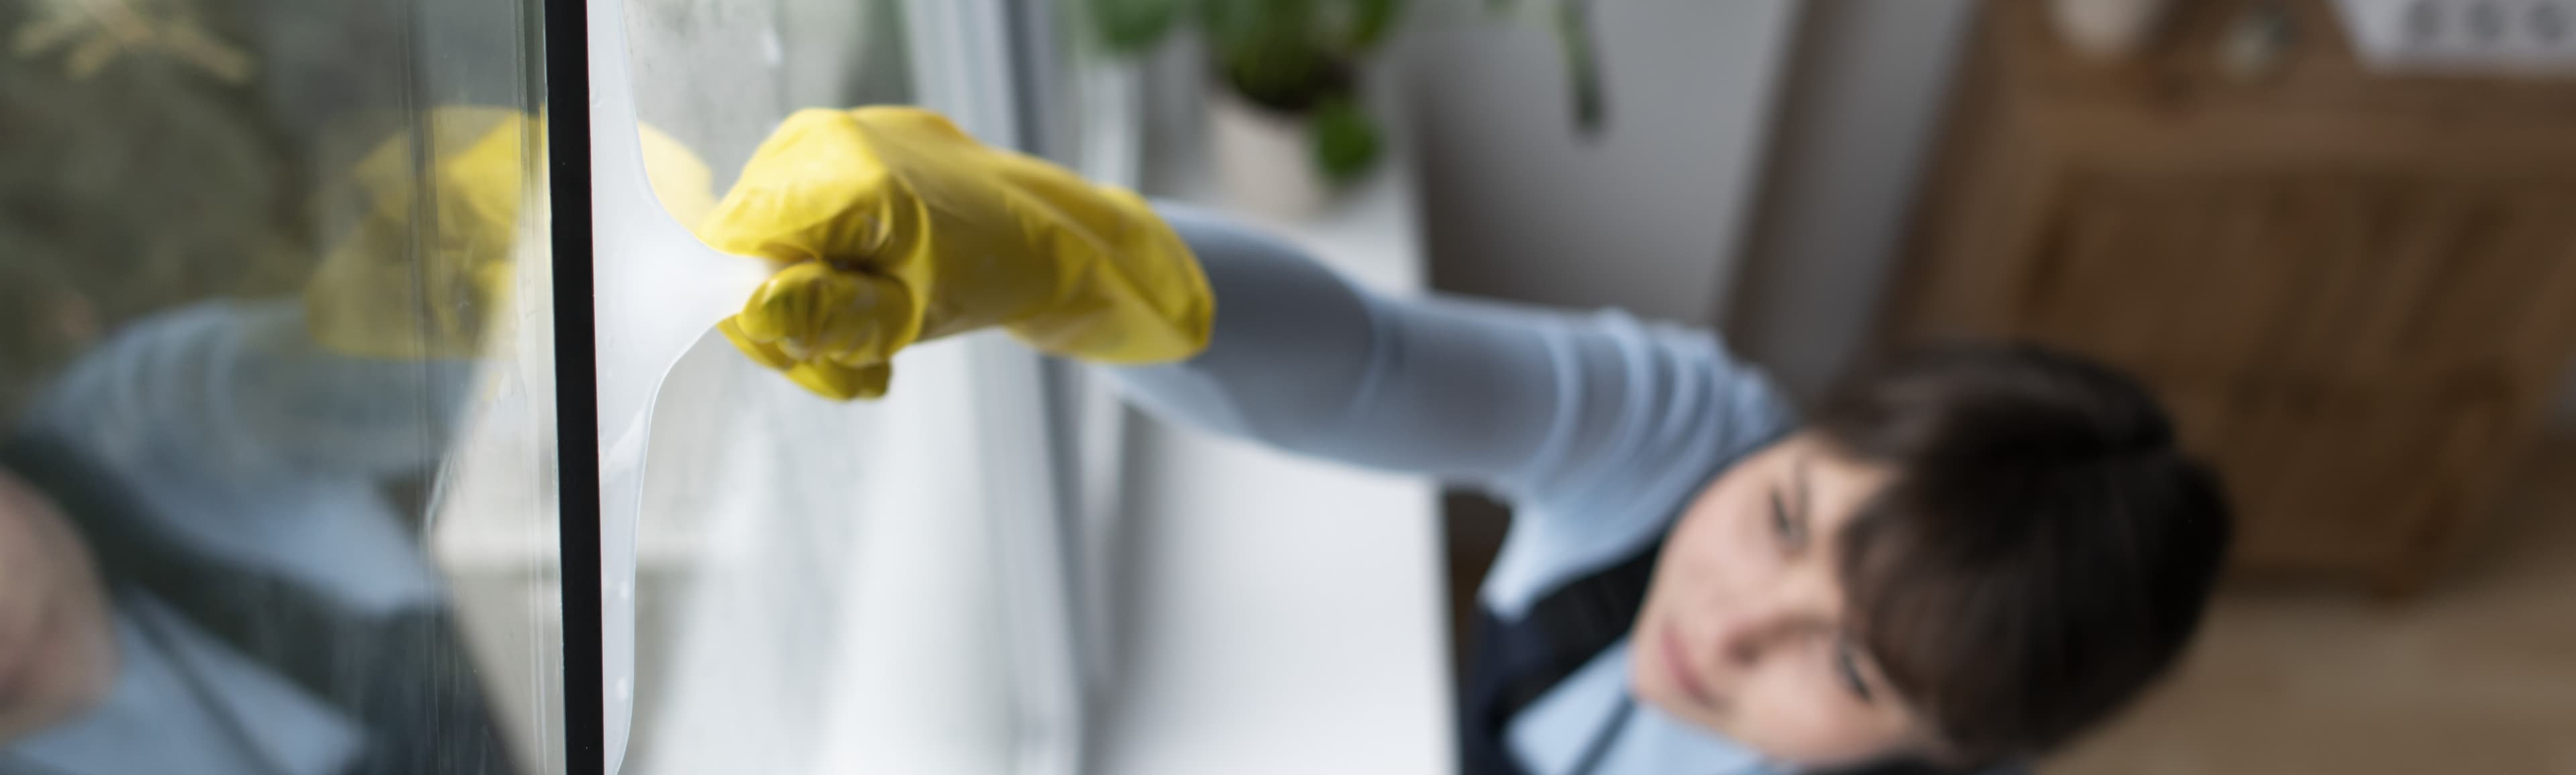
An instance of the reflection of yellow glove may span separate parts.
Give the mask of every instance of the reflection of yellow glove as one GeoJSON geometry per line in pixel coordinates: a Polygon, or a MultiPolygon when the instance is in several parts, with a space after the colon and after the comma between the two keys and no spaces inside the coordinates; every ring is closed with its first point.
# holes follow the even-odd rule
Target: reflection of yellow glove
{"type": "Polygon", "coordinates": [[[742,351],[815,392],[838,399],[882,396],[890,376],[889,357],[914,342],[999,324],[1044,352],[1100,361],[1138,363],[1181,359],[1206,346],[1215,301],[1193,257],[1177,235],[1133,192],[1093,185],[1050,163],[979,144],[937,114],[910,108],[874,107],[845,111],[808,110],[791,116],[748,162],[739,182],[698,229],[701,237],[717,250],[766,258],[783,267],[721,329],[742,351]]]}
{"type": "MultiPolygon", "coordinates": [[[[349,355],[382,358],[472,358],[487,330],[507,312],[521,212],[531,204],[543,212],[543,146],[526,144],[544,130],[516,110],[450,105],[431,113],[430,169],[416,170],[410,135],[398,135],[377,146],[356,165],[352,178],[370,205],[355,230],[331,249],[304,291],[308,328],[321,345],[349,355]],[[435,234],[413,234],[415,190],[425,184],[434,192],[435,234]],[[532,190],[540,199],[533,203],[521,197],[532,190]]],[[[646,126],[640,137],[648,174],[666,209],[686,224],[713,208],[709,168],[678,142],[646,126]]]]}

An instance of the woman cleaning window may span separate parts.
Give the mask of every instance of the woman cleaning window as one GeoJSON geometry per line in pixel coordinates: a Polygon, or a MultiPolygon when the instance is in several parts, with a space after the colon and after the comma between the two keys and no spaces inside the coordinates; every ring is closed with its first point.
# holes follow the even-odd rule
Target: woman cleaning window
{"type": "Polygon", "coordinates": [[[748,354],[820,393],[845,399],[889,390],[892,354],[917,341],[995,325],[1048,352],[1110,363],[1135,402],[1163,417],[1297,452],[1480,487],[1515,504],[1519,518],[1480,594],[1485,614],[1458,730],[1465,771],[1538,775],[1993,770],[2043,755],[2118,711],[2166,671],[2197,628],[2230,537],[2230,513],[2218,481],[2177,445],[2169,420],[2146,390],[2119,373],[2067,354],[2016,344],[1973,344],[1903,353],[1849,380],[1804,423],[1760,371],[1733,358],[1711,332],[1642,323],[1622,313],[1570,314],[1446,298],[1389,298],[1354,287],[1285,243],[1216,216],[1092,185],[1041,161],[981,146],[935,115],[901,107],[798,113],[763,146],[699,231],[717,249],[772,259],[780,271],[723,330],[748,354]]]}

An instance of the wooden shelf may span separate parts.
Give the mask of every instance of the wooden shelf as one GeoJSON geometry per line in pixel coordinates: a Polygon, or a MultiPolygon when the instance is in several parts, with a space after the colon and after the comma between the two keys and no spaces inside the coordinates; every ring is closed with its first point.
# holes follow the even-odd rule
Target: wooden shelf
{"type": "Polygon", "coordinates": [[[2190,443],[2217,461],[2241,509],[2237,565],[2243,573],[2346,577],[2397,590],[2423,583],[2473,533],[2498,478],[2532,436],[2576,345],[2576,142],[2576,81],[2379,74],[2359,66],[2322,0],[2287,2],[2295,33],[2272,71],[2247,74],[2222,68],[2216,51],[2229,23],[2266,0],[2184,1],[2169,33],[2126,62],[2081,59],[2052,37],[2044,0],[1996,0],[1980,21],[1886,339],[1968,335],[2029,338],[2092,354],[2135,372],[2164,395],[2190,443]]]}

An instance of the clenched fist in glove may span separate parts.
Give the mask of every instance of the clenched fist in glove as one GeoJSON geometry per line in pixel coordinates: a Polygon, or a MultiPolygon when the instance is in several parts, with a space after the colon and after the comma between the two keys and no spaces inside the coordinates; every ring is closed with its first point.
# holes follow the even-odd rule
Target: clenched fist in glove
{"type": "Polygon", "coordinates": [[[1112,363],[1143,363],[1183,359],[1206,346],[1215,300],[1189,249],[1138,195],[1095,185],[1051,163],[979,144],[938,114],[904,107],[871,107],[845,111],[811,110],[794,114],[760,147],[733,188],[697,228],[702,239],[718,250],[768,259],[779,269],[721,329],[742,351],[817,393],[837,399],[881,396],[888,386],[891,356],[915,342],[996,325],[1046,353],[1112,363]]]}

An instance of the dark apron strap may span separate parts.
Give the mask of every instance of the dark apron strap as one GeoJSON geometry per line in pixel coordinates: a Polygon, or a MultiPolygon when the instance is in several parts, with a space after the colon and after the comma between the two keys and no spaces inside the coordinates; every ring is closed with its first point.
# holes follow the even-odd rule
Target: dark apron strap
{"type": "Polygon", "coordinates": [[[1528,775],[1511,756],[1504,738],[1511,719],[1627,635],[1640,610],[1663,544],[1660,538],[1617,563],[1564,584],[1537,601],[1521,618],[1506,620],[1480,607],[1478,630],[1459,721],[1461,772],[1465,775],[1528,775]]]}

